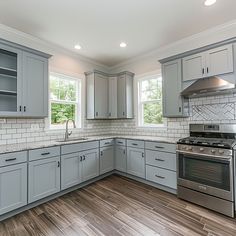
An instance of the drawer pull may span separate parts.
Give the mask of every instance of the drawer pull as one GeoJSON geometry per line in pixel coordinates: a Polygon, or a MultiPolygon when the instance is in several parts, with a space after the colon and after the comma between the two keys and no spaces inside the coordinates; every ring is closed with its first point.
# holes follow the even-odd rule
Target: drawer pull
{"type": "Polygon", "coordinates": [[[123,144],[123,142],[119,141],[118,142],[119,144],[123,144]]]}
{"type": "Polygon", "coordinates": [[[157,175],[154,176],[161,179],[165,179],[165,177],[157,175]]]}
{"type": "Polygon", "coordinates": [[[46,153],[41,153],[42,156],[49,155],[51,153],[49,152],[44,152],[46,153]]]}
{"type": "Polygon", "coordinates": [[[105,142],[107,143],[103,143],[106,145],[110,144],[110,142],[105,142]]]}
{"type": "Polygon", "coordinates": [[[155,146],[155,148],[160,149],[164,149],[164,147],[160,146],[155,146]]]}
{"type": "Polygon", "coordinates": [[[4,160],[7,162],[12,161],[14,161],[18,158],[12,158],[4,160]]]}
{"type": "Polygon", "coordinates": [[[157,161],[164,162],[165,160],[157,158],[154,159],[157,161]]]}
{"type": "Polygon", "coordinates": [[[136,143],[132,143],[132,145],[137,146],[139,144],[136,143]]]}

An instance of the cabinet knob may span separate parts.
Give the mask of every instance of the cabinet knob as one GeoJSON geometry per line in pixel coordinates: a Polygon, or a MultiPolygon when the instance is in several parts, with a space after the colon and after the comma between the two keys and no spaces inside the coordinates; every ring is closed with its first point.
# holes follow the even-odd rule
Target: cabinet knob
{"type": "Polygon", "coordinates": [[[60,161],[58,161],[57,166],[60,167],[60,161]]]}
{"type": "Polygon", "coordinates": [[[22,109],[22,106],[19,106],[19,110],[21,113],[22,109]]]}
{"type": "Polygon", "coordinates": [[[103,155],[103,151],[101,151],[100,155],[101,153],[101,157],[103,155]]]}

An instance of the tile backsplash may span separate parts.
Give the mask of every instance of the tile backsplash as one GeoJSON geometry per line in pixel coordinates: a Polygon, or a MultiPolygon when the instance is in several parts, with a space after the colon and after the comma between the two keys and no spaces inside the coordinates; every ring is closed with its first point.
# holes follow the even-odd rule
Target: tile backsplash
{"type": "MultiPolygon", "coordinates": [[[[236,123],[236,94],[231,94],[229,95],[225,95],[210,97],[194,98],[190,99],[190,116],[187,118],[169,118],[165,119],[165,128],[150,128],[136,127],[136,119],[128,120],[88,120],[84,119],[83,125],[83,129],[73,130],[73,136],[88,136],[108,134],[137,135],[145,135],[161,137],[165,137],[176,140],[182,137],[188,136],[189,130],[189,123],[236,123]]],[[[59,139],[64,137],[64,130],[47,130],[45,119],[7,119],[5,124],[0,124],[0,144],[9,144],[26,142],[43,141],[59,139]]]]}

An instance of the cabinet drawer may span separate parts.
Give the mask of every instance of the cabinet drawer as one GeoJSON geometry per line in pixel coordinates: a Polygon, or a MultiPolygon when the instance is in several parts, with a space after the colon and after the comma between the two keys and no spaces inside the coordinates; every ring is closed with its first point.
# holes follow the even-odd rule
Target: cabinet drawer
{"type": "Polygon", "coordinates": [[[64,155],[62,154],[67,154],[71,153],[78,152],[91,149],[95,149],[99,147],[99,141],[89,141],[91,142],[86,142],[82,143],[82,142],[80,143],[68,144],[61,146],[61,154],[64,155]]]}
{"type": "Polygon", "coordinates": [[[148,180],[164,186],[169,187],[173,189],[177,189],[177,177],[176,172],[159,168],[158,167],[154,167],[152,166],[146,165],[146,180],[148,180]]]}
{"type": "Polygon", "coordinates": [[[104,139],[106,140],[101,140],[100,143],[100,147],[104,147],[113,145],[114,143],[114,139],[104,139]]]}
{"type": "Polygon", "coordinates": [[[155,166],[171,170],[176,171],[176,154],[163,152],[148,150],[146,150],[146,164],[155,166]]]}
{"type": "Polygon", "coordinates": [[[56,156],[60,156],[60,147],[58,146],[56,147],[50,147],[38,149],[30,150],[29,153],[29,161],[33,161],[41,159],[48,158],[56,156]]]}
{"type": "Polygon", "coordinates": [[[145,142],[145,148],[147,149],[166,152],[176,153],[176,146],[177,145],[168,143],[154,142],[145,142]]]}
{"type": "Polygon", "coordinates": [[[115,141],[116,145],[125,146],[126,144],[126,139],[116,139],[115,141]]]}
{"type": "Polygon", "coordinates": [[[129,147],[144,148],[144,141],[138,140],[129,140],[131,139],[127,140],[127,146],[129,147]]]}
{"type": "Polygon", "coordinates": [[[3,154],[0,155],[0,167],[8,166],[9,165],[16,164],[20,163],[27,162],[27,151],[22,151],[24,152],[15,152],[11,153],[3,154]]]}

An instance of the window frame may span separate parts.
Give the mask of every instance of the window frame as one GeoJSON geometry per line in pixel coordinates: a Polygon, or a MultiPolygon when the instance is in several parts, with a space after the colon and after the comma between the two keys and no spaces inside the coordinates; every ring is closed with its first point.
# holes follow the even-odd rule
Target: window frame
{"type": "Polygon", "coordinates": [[[76,128],[80,129],[81,127],[82,129],[82,106],[81,102],[82,94],[82,79],[75,76],[66,75],[62,73],[52,72],[50,72],[49,75],[49,114],[48,125],[50,130],[60,130],[65,129],[65,125],[64,124],[60,125],[52,125],[51,120],[51,105],[52,103],[65,104],[74,104],[75,106],[75,118],[76,128]],[[51,76],[57,77],[58,78],[62,80],[66,80],[75,81],[76,83],[76,101],[67,101],[63,100],[51,99],[50,92],[50,82],[51,76]],[[79,115],[80,113],[80,117],[79,115]]]}
{"type": "MultiPolygon", "coordinates": [[[[137,95],[137,113],[138,121],[137,123],[138,127],[151,128],[165,128],[165,121],[163,116],[163,122],[164,123],[156,124],[144,124],[143,114],[143,110],[144,104],[153,103],[157,103],[159,102],[163,107],[163,92],[162,94],[162,98],[160,99],[155,99],[146,101],[142,101],[141,99],[142,89],[141,83],[146,80],[150,80],[155,79],[162,78],[162,76],[160,72],[157,73],[140,77],[138,80],[137,87],[138,92],[137,95]]],[[[163,79],[162,82],[163,84],[163,79]]],[[[162,114],[163,115],[163,111],[162,114]]]]}

